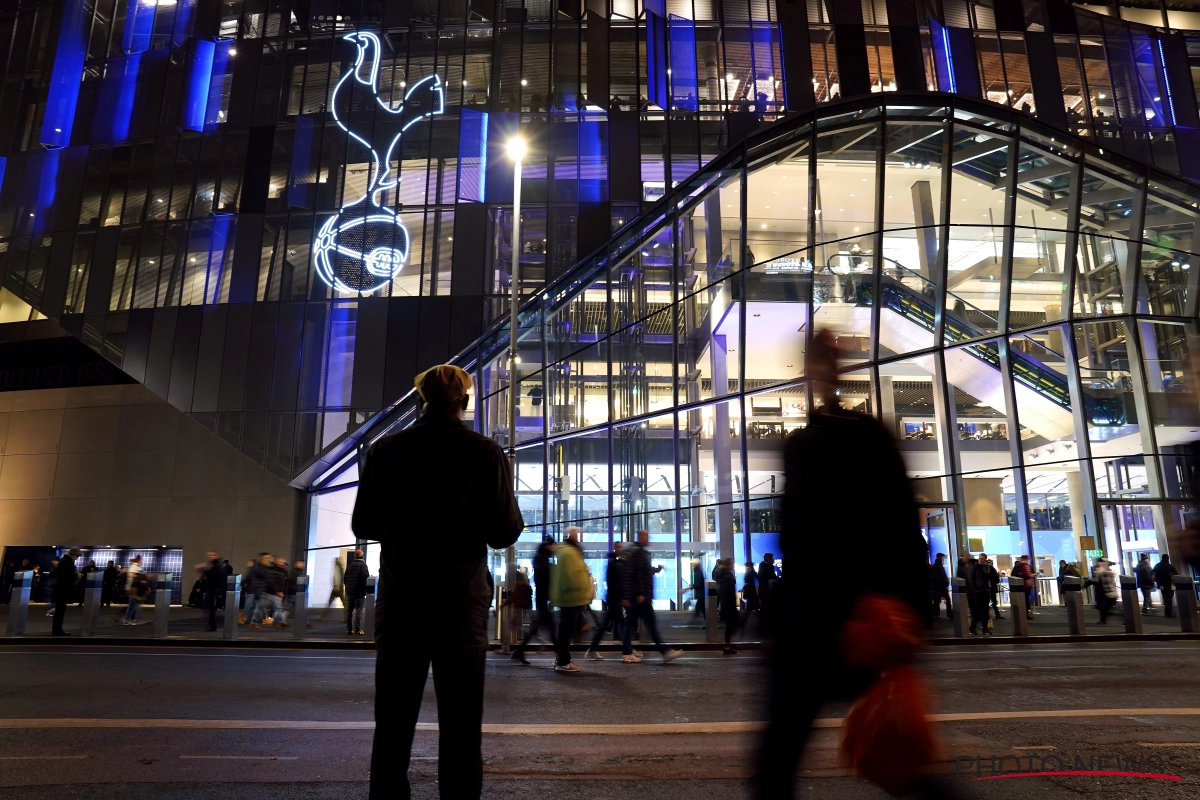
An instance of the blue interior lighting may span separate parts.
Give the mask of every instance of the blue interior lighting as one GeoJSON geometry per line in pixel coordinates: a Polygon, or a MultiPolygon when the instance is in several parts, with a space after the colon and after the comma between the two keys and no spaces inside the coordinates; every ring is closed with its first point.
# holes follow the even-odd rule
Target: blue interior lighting
{"type": "Polygon", "coordinates": [[[209,98],[209,90],[212,80],[215,45],[212,41],[196,40],[186,70],[184,84],[184,94],[181,111],[181,126],[186,129],[196,131],[204,131],[207,107],[209,98]]]}
{"type": "Polygon", "coordinates": [[[83,75],[89,17],[90,11],[85,8],[84,0],[67,0],[55,54],[40,139],[40,144],[49,149],[65,147],[70,143],[74,117],[83,75]]]}

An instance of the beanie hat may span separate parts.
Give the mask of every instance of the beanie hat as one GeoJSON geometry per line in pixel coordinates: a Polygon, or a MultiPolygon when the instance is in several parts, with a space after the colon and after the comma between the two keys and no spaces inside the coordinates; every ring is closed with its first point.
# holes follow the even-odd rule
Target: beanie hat
{"type": "Polygon", "coordinates": [[[424,404],[433,407],[452,405],[461,401],[473,387],[473,382],[469,374],[456,366],[448,365],[438,365],[419,374],[414,381],[415,387],[424,404]]]}

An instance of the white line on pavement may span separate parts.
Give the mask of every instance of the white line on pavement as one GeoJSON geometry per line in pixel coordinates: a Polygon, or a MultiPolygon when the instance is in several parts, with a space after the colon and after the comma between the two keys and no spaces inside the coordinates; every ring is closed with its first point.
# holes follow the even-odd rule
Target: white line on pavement
{"type": "Polygon", "coordinates": [[[28,756],[0,756],[0,761],[38,760],[81,760],[89,757],[86,755],[30,755],[28,756]]]}
{"type": "Polygon", "coordinates": [[[245,756],[223,755],[180,755],[178,758],[188,760],[259,760],[282,761],[297,760],[299,757],[269,756],[245,756]]]}
{"type": "MultiPolygon", "coordinates": [[[[73,718],[31,718],[27,719],[0,719],[0,729],[236,729],[259,730],[369,730],[375,728],[374,721],[211,719],[97,719],[73,718]]],[[[654,735],[755,732],[763,729],[765,723],[757,721],[718,721],[689,723],[605,724],[483,724],[483,733],[497,735],[654,735]]],[[[930,722],[950,722],[1115,717],[1200,716],[1200,708],[1116,708],[1112,709],[1070,709],[1051,711],[976,712],[931,714],[926,717],[930,722]]],[[[815,719],[813,726],[819,728],[836,728],[841,726],[842,718],[815,719]]],[[[417,723],[417,731],[437,731],[438,723],[417,723]]]]}

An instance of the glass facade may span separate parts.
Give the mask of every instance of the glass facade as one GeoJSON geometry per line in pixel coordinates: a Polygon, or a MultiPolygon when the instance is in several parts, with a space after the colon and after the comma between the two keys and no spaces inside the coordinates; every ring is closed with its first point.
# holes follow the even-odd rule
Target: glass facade
{"type": "MultiPolygon", "coordinates": [[[[518,497],[529,527],[517,548],[524,561],[542,536],[578,526],[592,558],[641,529],[649,530],[665,604],[682,601],[691,558],[757,560],[777,546],[785,435],[805,425],[813,400],[805,380],[805,351],[815,329],[833,329],[842,359],[840,404],[879,417],[896,436],[918,493],[932,552],[988,551],[1002,569],[1027,552],[1048,575],[1056,575],[1058,560],[1081,561],[1089,550],[1102,550],[1129,571],[1140,552],[1165,552],[1167,528],[1190,514],[1190,462],[1179,445],[1200,429],[1200,404],[1190,359],[1198,343],[1193,229],[1200,218],[1195,192],[1167,175],[1101,152],[1096,145],[984,103],[941,97],[939,104],[890,93],[791,118],[761,132],[679,185],[604,248],[523,308],[516,377],[508,373],[508,328],[500,327],[458,361],[476,376],[475,428],[507,444],[509,391],[517,390],[518,497]]],[[[352,498],[356,456],[320,479],[314,507],[327,508],[330,495],[352,498]]],[[[416,417],[410,397],[363,436],[361,446],[416,417]]],[[[814,552],[842,552],[845,531],[811,531],[814,552]]],[[[313,516],[312,542],[325,542],[327,523],[313,516]]]]}
{"type": "Polygon", "coordinates": [[[540,2],[330,0],[13,0],[0,13],[0,321],[47,318],[276,475],[312,493],[310,547],[348,545],[355,448],[415,413],[405,396],[420,369],[455,357],[478,375],[477,428],[506,440],[509,383],[518,391],[519,486],[532,537],[576,524],[593,550],[646,526],[664,563],[662,597],[679,599],[689,557],[758,556],[775,545],[781,438],[808,418],[803,355],[815,325],[835,328],[847,360],[841,401],[886,419],[901,439],[927,508],[929,535],[961,549],[978,537],[1002,553],[1163,547],[1166,527],[1187,512],[1188,361],[1198,319],[1191,236],[1200,163],[1200,36],[1195,14],[1127,9],[951,0],[777,3],[761,0],[567,0],[540,2]],[[524,309],[518,378],[508,375],[506,333],[516,251],[524,309]],[[514,236],[512,169],[503,146],[517,132],[526,139],[520,236],[514,236]]]}
{"type": "MultiPolygon", "coordinates": [[[[773,3],[761,0],[624,0],[384,2],[373,0],[16,0],[0,9],[0,305],[19,316],[44,315],[281,478],[307,486],[324,452],[405,394],[412,374],[461,351],[507,314],[512,252],[519,251],[522,297],[531,298],[749,132],[782,116],[873,93],[940,89],[1017,109],[1148,164],[1200,179],[1200,138],[1188,36],[1051,1],[1016,18],[976,0],[773,3]],[[517,131],[531,143],[523,174],[523,235],[512,237],[512,174],[502,146],[517,131]],[[436,79],[437,108],[416,111],[436,79]]],[[[777,188],[746,184],[747,225],[775,234],[774,250],[809,241],[793,222],[804,209],[758,201],[777,188]]],[[[824,238],[874,230],[861,193],[844,213],[827,181],[815,197],[824,238]]],[[[554,408],[554,425],[636,416],[650,399],[619,394],[577,413],[554,408]]],[[[1070,243],[1038,211],[1041,236],[993,242],[994,254],[1060,251],[1070,243]]],[[[924,154],[941,139],[919,144],[893,138],[887,157],[858,175],[904,169],[906,159],[938,169],[924,154]]],[[[615,328],[578,358],[624,360],[646,343],[615,328]]],[[[947,244],[952,258],[963,259],[1002,208],[947,244]]],[[[913,228],[913,207],[884,203],[883,228],[913,228]]],[[[897,233],[910,250],[890,257],[918,273],[918,236],[897,233]]],[[[882,145],[875,130],[847,146],[864,154],[882,145]]],[[[742,392],[742,361],[731,351],[729,385],[742,392]]],[[[680,242],[663,238],[652,258],[677,258],[680,242]]],[[[945,189],[930,171],[929,202],[940,203],[945,189]]],[[[744,254],[763,260],[771,248],[762,243],[744,254]]],[[[662,335],[681,329],[662,313],[662,335]]],[[[720,377],[701,396],[723,396],[720,377]]],[[[742,255],[732,233],[733,266],[742,255]]]]}

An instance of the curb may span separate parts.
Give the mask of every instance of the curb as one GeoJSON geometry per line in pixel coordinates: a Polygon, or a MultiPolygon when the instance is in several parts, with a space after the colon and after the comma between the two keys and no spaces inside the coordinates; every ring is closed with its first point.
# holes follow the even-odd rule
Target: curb
{"type": "MultiPolygon", "coordinates": [[[[362,641],[312,640],[220,639],[128,637],[82,637],[52,638],[48,636],[0,637],[0,646],[24,645],[47,648],[75,646],[149,647],[191,649],[219,649],[240,648],[257,649],[371,652],[375,650],[374,642],[362,641]]],[[[941,637],[927,640],[928,647],[985,647],[1003,645],[1088,644],[1096,643],[1200,641],[1200,633],[1181,633],[1166,633],[1070,635],[1055,634],[1020,637],[1014,636],[941,637]]],[[[668,647],[691,652],[721,652],[723,643],[687,642],[683,643],[665,643],[668,647]]],[[[766,651],[769,647],[769,642],[734,642],[737,649],[743,651],[766,651]]],[[[598,650],[603,653],[620,652],[619,644],[600,644],[598,650]]],[[[489,652],[500,653],[500,644],[490,643],[489,652]]],[[[571,649],[583,652],[587,649],[580,643],[571,649]]],[[[535,653],[544,648],[549,652],[550,645],[542,645],[535,653]]],[[[643,650],[646,643],[638,643],[643,650]]]]}

